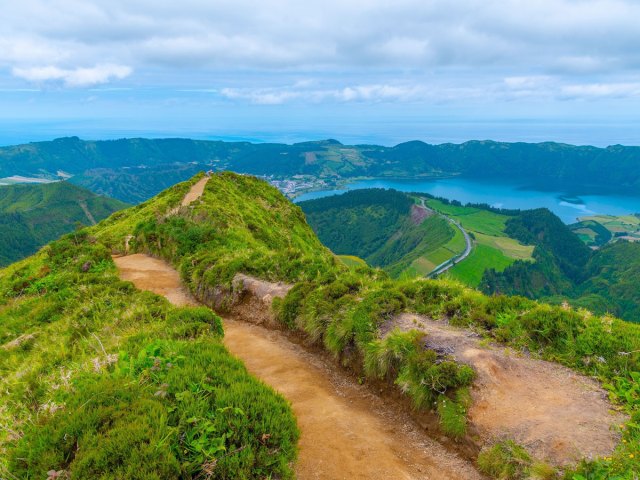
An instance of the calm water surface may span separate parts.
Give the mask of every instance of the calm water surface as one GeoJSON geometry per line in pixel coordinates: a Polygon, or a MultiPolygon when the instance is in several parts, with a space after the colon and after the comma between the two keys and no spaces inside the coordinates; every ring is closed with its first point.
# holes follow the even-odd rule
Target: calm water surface
{"type": "Polygon", "coordinates": [[[499,183],[457,178],[432,180],[407,180],[377,179],[357,181],[346,185],[344,189],[310,192],[297,197],[296,201],[308,200],[343,193],[347,190],[367,188],[390,188],[406,192],[424,192],[436,196],[467,203],[484,203],[500,208],[519,209],[548,208],[561,218],[566,223],[574,223],[578,217],[597,214],[621,215],[640,212],[640,192],[636,195],[625,195],[597,193],[579,194],[556,190],[545,190],[514,183],[499,183]]]}

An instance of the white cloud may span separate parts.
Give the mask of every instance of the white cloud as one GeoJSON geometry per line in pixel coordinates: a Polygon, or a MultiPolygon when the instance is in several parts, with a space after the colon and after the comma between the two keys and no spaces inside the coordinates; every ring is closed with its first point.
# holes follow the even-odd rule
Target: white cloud
{"type": "Polygon", "coordinates": [[[14,76],[36,83],[60,82],[69,87],[88,87],[106,83],[113,80],[124,79],[132,73],[132,68],[122,65],[103,64],[92,67],[80,67],[73,69],[65,69],[53,66],[22,68],[18,67],[13,68],[12,72],[14,76]]]}
{"type": "Polygon", "coordinates": [[[640,2],[633,0],[479,0],[347,0],[184,0],[177,2],[146,0],[20,0],[3,9],[3,20],[0,26],[0,83],[5,72],[34,83],[55,82],[66,87],[86,87],[123,79],[135,72],[140,85],[166,85],[187,90],[215,90],[225,98],[257,104],[277,104],[299,101],[317,102],[452,101],[458,98],[547,98],[610,97],[635,94],[633,88],[616,87],[615,93],[600,94],[594,85],[634,84],[640,76],[640,30],[636,25],[640,14],[640,2]],[[292,81],[301,76],[310,79],[310,85],[295,85],[292,81]]]}
{"type": "Polygon", "coordinates": [[[400,102],[414,100],[423,100],[429,94],[424,88],[417,86],[379,84],[365,85],[353,85],[340,88],[305,88],[311,85],[306,82],[300,82],[292,86],[270,88],[252,89],[224,88],[219,92],[223,97],[233,100],[247,101],[251,103],[265,105],[273,105],[286,103],[294,101],[302,101],[314,103],[320,103],[326,101],[347,102],[400,102]]]}
{"type": "Polygon", "coordinates": [[[594,84],[570,85],[563,86],[561,92],[566,98],[581,98],[585,99],[604,98],[628,98],[635,97],[640,98],[640,83],[598,83],[594,84]]]}

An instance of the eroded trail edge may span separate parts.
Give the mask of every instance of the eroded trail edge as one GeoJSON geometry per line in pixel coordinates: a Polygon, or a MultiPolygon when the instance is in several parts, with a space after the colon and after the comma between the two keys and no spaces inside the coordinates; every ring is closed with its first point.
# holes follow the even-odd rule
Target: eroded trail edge
{"type": "MultiPolygon", "coordinates": [[[[482,478],[471,463],[450,452],[423,432],[407,417],[386,406],[381,400],[321,359],[286,339],[283,334],[239,321],[224,320],[225,344],[229,350],[243,361],[249,371],[279,392],[291,403],[301,431],[299,458],[295,468],[298,479],[476,479],[482,478]]],[[[197,303],[182,286],[177,272],[166,262],[141,254],[113,258],[122,279],[132,281],[139,289],[151,291],[164,296],[176,305],[188,305],[197,303]]]]}

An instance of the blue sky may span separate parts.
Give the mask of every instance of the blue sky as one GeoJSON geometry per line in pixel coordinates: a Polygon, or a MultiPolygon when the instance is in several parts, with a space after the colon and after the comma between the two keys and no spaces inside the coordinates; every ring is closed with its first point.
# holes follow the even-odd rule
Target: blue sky
{"type": "Polygon", "coordinates": [[[562,141],[581,144],[640,144],[640,28],[640,3],[629,0],[468,0],[324,1],[264,0],[168,1],[132,0],[24,0],[4,3],[0,38],[0,145],[74,134],[90,139],[130,136],[181,136],[287,142],[332,137],[347,143],[395,143],[411,139],[439,142],[489,138],[512,141],[562,141]]]}

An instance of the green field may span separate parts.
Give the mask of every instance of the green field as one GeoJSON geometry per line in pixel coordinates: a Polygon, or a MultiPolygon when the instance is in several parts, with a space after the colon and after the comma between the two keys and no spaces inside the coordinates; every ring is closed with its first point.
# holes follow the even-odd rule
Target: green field
{"type": "Polygon", "coordinates": [[[481,282],[484,271],[489,268],[493,268],[497,271],[502,271],[516,260],[507,256],[501,250],[482,244],[477,244],[468,258],[453,267],[449,271],[450,276],[470,286],[477,287],[481,282]]]}
{"type": "Polygon", "coordinates": [[[449,205],[437,200],[428,200],[427,203],[433,209],[458,221],[465,230],[481,233],[494,236],[504,236],[505,224],[509,217],[486,210],[477,208],[449,205]]]}
{"type": "Polygon", "coordinates": [[[610,215],[594,215],[596,216],[581,217],[577,223],[569,226],[572,231],[588,246],[593,246],[600,247],[610,242],[614,242],[620,238],[631,241],[640,240],[640,217],[633,215],[614,216],[610,215]]]}
{"type": "MultiPolygon", "coordinates": [[[[468,207],[446,204],[438,200],[431,199],[426,203],[433,209],[459,222],[465,230],[474,237],[474,245],[473,250],[469,257],[454,267],[450,271],[451,276],[471,286],[478,286],[486,269],[493,268],[498,271],[503,270],[517,260],[531,260],[534,246],[522,244],[518,241],[507,236],[504,232],[509,216],[473,207],[468,207]]],[[[427,259],[433,264],[438,265],[450,258],[456,253],[461,253],[465,247],[464,236],[456,228],[456,235],[450,240],[448,244],[430,254],[427,259]]]]}

